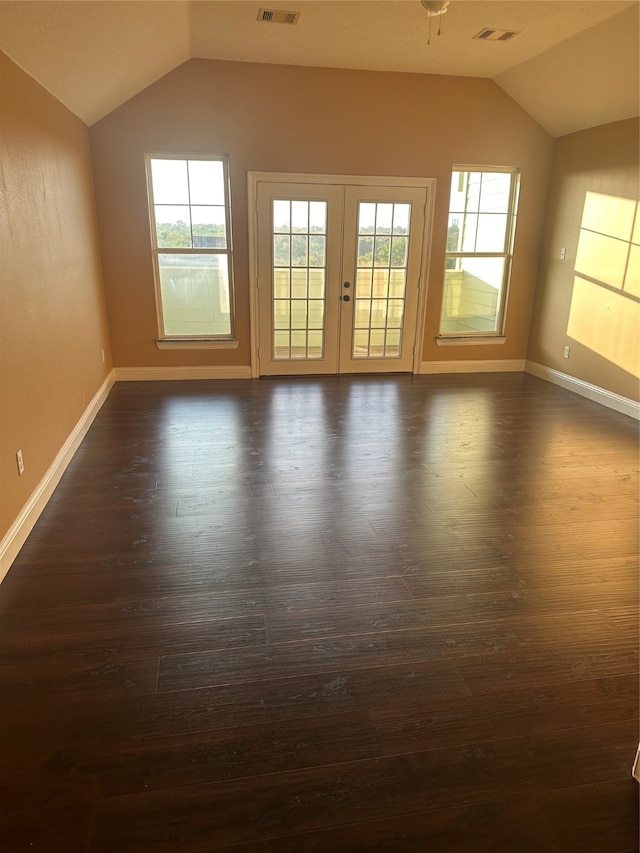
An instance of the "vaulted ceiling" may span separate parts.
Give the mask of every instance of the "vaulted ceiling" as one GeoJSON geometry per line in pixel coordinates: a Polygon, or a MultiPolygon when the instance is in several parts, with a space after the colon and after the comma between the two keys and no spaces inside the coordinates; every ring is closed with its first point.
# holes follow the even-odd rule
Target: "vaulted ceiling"
{"type": "Polygon", "coordinates": [[[444,15],[431,17],[417,0],[278,0],[273,4],[264,0],[62,0],[0,0],[0,48],[89,126],[187,59],[201,58],[492,78],[554,137],[639,114],[639,0],[453,0],[444,15]],[[267,23],[257,20],[260,8],[300,12],[296,24],[267,23]],[[507,42],[473,39],[484,28],[514,31],[518,34],[507,42]]]}

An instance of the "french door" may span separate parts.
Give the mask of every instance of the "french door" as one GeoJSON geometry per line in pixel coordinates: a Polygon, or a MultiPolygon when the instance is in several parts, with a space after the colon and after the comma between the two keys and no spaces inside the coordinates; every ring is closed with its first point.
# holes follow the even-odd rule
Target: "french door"
{"type": "Polygon", "coordinates": [[[418,319],[419,291],[422,270],[428,185],[423,180],[422,185],[327,183],[259,180],[255,182],[258,357],[258,375],[275,375],[380,372],[404,372],[413,370],[418,319]]]}

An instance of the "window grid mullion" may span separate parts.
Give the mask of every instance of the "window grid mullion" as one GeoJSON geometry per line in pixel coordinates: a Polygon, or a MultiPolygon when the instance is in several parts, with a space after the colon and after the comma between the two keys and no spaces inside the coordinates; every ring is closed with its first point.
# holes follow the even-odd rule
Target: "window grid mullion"
{"type": "Polygon", "coordinates": [[[191,194],[190,179],[189,160],[186,160],[187,174],[187,194],[188,198],[189,218],[189,223],[191,244],[191,248],[193,248],[193,228],[192,213],[191,194]]]}
{"type": "Polygon", "coordinates": [[[511,254],[508,252],[445,252],[446,257],[461,257],[480,258],[485,257],[489,258],[498,257],[508,258],[511,254]]]}
{"type": "Polygon", "coordinates": [[[155,251],[159,254],[193,254],[195,255],[208,254],[231,255],[230,251],[226,249],[205,247],[201,248],[189,248],[185,247],[181,248],[161,247],[157,247],[155,251]]]}

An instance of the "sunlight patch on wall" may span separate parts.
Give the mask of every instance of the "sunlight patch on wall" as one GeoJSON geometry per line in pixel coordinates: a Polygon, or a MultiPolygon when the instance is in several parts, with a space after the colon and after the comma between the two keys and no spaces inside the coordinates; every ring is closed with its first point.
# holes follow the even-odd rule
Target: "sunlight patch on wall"
{"type": "Polygon", "coordinates": [[[567,330],[568,335],[585,346],[635,376],[639,376],[640,347],[639,342],[640,318],[640,215],[637,201],[587,191],[577,250],[573,291],[567,330]]]}
{"type": "Polygon", "coordinates": [[[577,253],[575,271],[618,289],[623,289],[629,253],[629,244],[616,238],[582,229],[580,235],[577,253]]]}
{"type": "Polygon", "coordinates": [[[598,284],[576,276],[574,280],[573,294],[567,332],[569,336],[638,378],[640,353],[639,338],[640,306],[638,302],[628,299],[625,295],[603,288],[598,284]]]}
{"type": "Polygon", "coordinates": [[[634,199],[613,196],[587,191],[585,199],[581,228],[609,235],[628,242],[631,240],[637,203],[634,199]]]}
{"type": "Polygon", "coordinates": [[[640,241],[640,226],[637,220],[637,203],[634,199],[622,198],[587,191],[584,207],[577,252],[575,271],[618,289],[628,290],[629,285],[637,291],[637,280],[634,287],[632,265],[629,263],[632,247],[636,249],[635,255],[636,277],[637,279],[637,245],[640,241]]]}
{"type": "Polygon", "coordinates": [[[640,203],[637,203],[636,212],[633,235],[632,235],[628,267],[624,290],[640,299],[640,203]]]}

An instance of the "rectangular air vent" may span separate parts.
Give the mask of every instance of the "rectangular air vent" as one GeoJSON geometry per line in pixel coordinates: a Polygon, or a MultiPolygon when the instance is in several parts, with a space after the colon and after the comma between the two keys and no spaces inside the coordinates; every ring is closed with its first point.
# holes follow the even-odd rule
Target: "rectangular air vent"
{"type": "Polygon", "coordinates": [[[482,40],[503,41],[508,41],[520,33],[517,31],[510,31],[499,29],[485,28],[472,38],[482,40]]]}
{"type": "Polygon", "coordinates": [[[257,20],[265,22],[287,24],[297,24],[300,16],[300,12],[261,8],[259,10],[257,20]]]}

